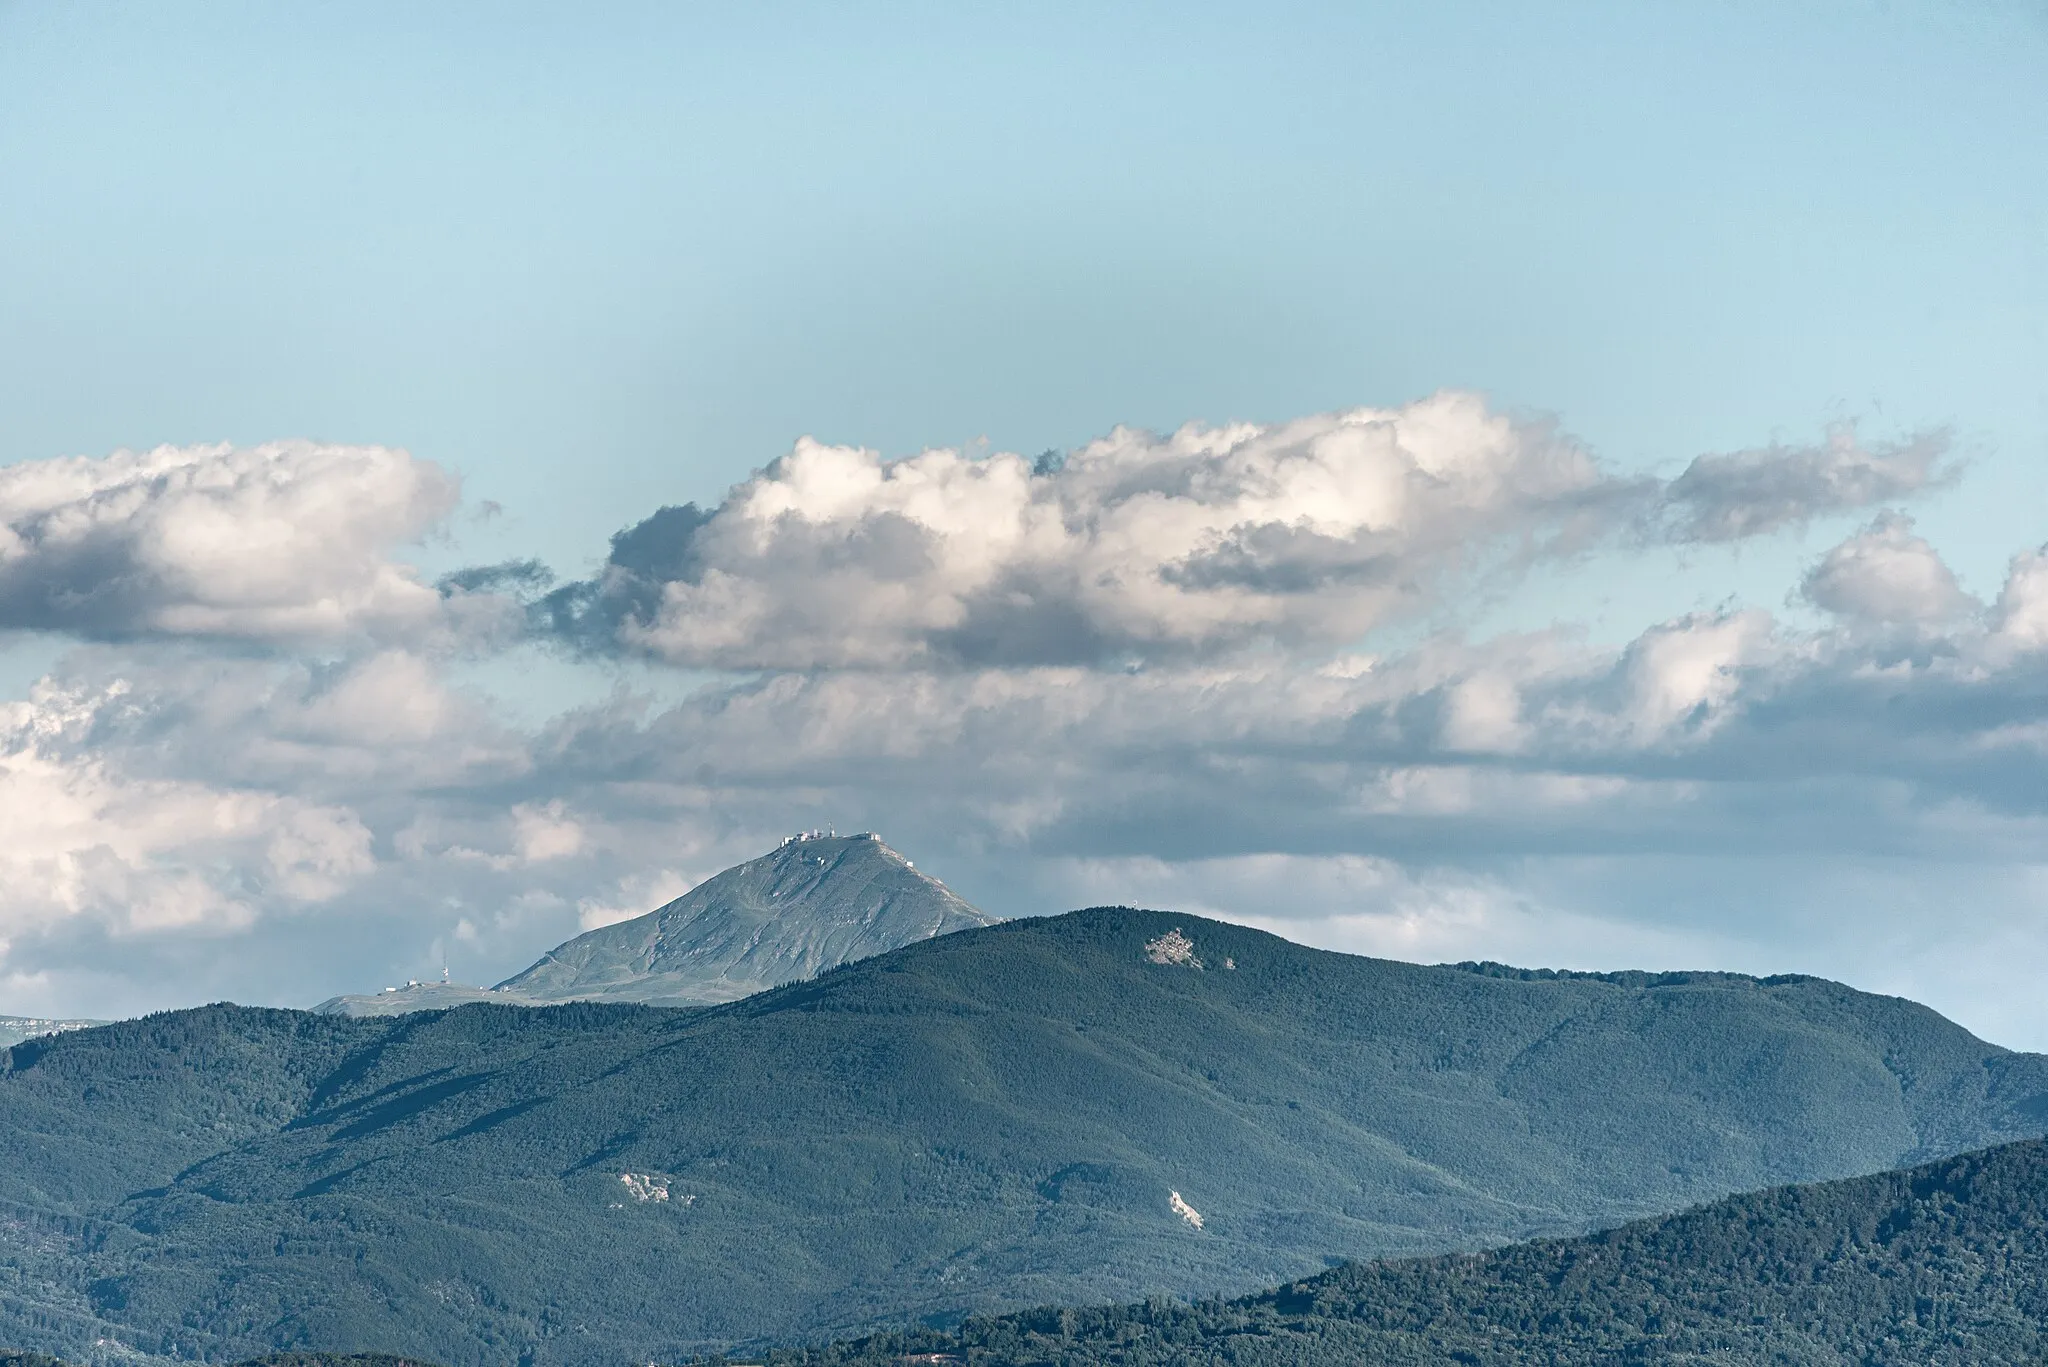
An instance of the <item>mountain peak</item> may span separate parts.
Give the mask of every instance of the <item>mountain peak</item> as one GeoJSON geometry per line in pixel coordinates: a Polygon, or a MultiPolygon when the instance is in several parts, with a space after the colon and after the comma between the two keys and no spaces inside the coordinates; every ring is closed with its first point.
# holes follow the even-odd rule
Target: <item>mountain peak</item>
{"type": "Polygon", "coordinates": [[[588,932],[551,951],[529,969],[499,985],[499,991],[530,1000],[605,999],[688,1006],[730,1000],[923,939],[997,922],[930,877],[871,832],[848,836],[804,831],[762,857],[723,871],[675,900],[643,916],[588,932]]]}
{"type": "Polygon", "coordinates": [[[938,935],[996,924],[1000,919],[970,905],[869,831],[848,836],[808,830],[789,837],[768,854],[726,870],[650,913],[587,932],[554,948],[525,970],[491,989],[444,983],[414,984],[378,994],[336,997],[315,1010],[345,1015],[390,1015],[454,1007],[481,1000],[525,1007],[594,999],[677,1007],[727,1002],[938,935]]]}

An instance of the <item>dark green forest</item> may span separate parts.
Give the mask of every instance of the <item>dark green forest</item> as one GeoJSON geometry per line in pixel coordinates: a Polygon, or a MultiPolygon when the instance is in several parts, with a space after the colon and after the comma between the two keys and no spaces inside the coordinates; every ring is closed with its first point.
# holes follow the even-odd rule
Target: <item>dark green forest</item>
{"type": "Polygon", "coordinates": [[[978,1367],[1345,1367],[1349,1366],[1598,1367],[1656,1363],[1770,1367],[2037,1367],[2048,1360],[2048,1143],[2033,1140],[1892,1174],[1754,1193],[1585,1238],[1533,1242],[1483,1254],[1349,1266],[1255,1296],[1188,1305],[1162,1301],[1110,1308],[1042,1310],[970,1321],[952,1332],[890,1333],[819,1349],[770,1353],[772,1367],[899,1367],[907,1357],[938,1355],[978,1367]]]}
{"type": "Polygon", "coordinates": [[[1704,974],[1552,975],[1481,966],[1431,968],[1313,951],[1258,932],[1187,917],[1104,909],[947,935],[730,1005],[692,1011],[589,1004],[532,1010],[486,1005],[374,1021],[218,1006],[34,1040],[0,1054],[0,1342],[109,1363],[130,1352],[227,1362],[287,1349],[406,1352],[458,1366],[664,1360],[1052,1304],[1231,1294],[1312,1275],[1338,1261],[1470,1250],[1618,1224],[1745,1189],[1871,1172],[2040,1133],[2048,1116],[2048,1060],[1991,1047],[1923,1007],[1813,979],[1704,974]],[[1184,962],[1154,962],[1146,947],[1176,929],[1193,942],[1184,962]]]}

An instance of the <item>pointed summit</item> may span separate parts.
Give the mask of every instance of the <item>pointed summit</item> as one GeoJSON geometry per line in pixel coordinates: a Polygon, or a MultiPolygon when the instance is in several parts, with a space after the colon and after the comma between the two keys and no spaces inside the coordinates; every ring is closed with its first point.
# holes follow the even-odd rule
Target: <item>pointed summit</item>
{"type": "Polygon", "coordinates": [[[936,935],[993,924],[998,920],[962,900],[870,833],[847,837],[808,834],[790,838],[770,854],[720,873],[683,896],[644,916],[588,932],[563,944],[499,987],[506,997],[538,1002],[597,999],[668,1005],[699,1005],[731,1000],[936,935]]]}
{"type": "Polygon", "coordinates": [[[941,934],[995,924],[999,920],[967,903],[870,833],[846,837],[805,832],[762,857],[728,869],[646,915],[587,932],[551,950],[532,966],[490,990],[451,982],[413,983],[376,994],[335,997],[314,1010],[345,1015],[389,1015],[444,1009],[478,1001],[534,1006],[586,999],[689,1007],[729,1001],[941,934]]]}

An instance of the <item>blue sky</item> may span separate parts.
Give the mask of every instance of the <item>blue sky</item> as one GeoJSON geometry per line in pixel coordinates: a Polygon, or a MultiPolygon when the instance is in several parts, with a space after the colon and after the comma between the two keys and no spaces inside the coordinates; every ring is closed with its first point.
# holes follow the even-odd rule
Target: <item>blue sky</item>
{"type": "Polygon", "coordinates": [[[1116,424],[1283,416],[1462,387],[1554,414],[1620,464],[1668,464],[1851,416],[1903,427],[1949,422],[1982,446],[1970,528],[1999,546],[2034,535],[2018,510],[2043,491],[2048,292],[2042,14],[2020,5],[1035,6],[1028,17],[960,6],[207,5],[6,7],[0,152],[8,169],[4,456],[24,459],[147,444],[299,435],[400,444],[465,471],[474,494],[537,520],[525,542],[585,557],[655,497],[709,499],[804,432],[901,453],[981,438],[1020,451],[1075,444],[1116,424]]]}
{"type": "MultiPolygon", "coordinates": [[[[1415,660],[1552,636],[1621,670],[1649,631],[1689,613],[1770,612],[1782,660],[1828,648],[1847,680],[1976,648],[1861,635],[1809,575],[1888,508],[1930,547],[1997,637],[2012,561],[2048,535],[2048,19],[2038,4],[892,6],[0,5],[0,462],[302,437],[343,448],[394,447],[461,482],[459,496],[410,482],[382,521],[320,541],[342,581],[365,586],[369,554],[432,577],[459,566],[537,556],[567,582],[600,577],[610,535],[673,503],[714,505],[805,436],[888,456],[1076,449],[1118,427],[1288,420],[1466,390],[1530,432],[1553,420],[1618,488],[1719,452],[1810,449],[1847,421],[1871,449],[1940,431],[1960,472],[1817,501],[1762,533],[1717,541],[1611,531],[1460,578],[1379,614],[1333,588],[1313,611],[1290,599],[1271,640],[1229,636],[1297,686],[1349,651],[1415,660]]],[[[2048,1045],[2048,1021],[1997,968],[2045,943],[2023,825],[2040,795],[2023,764],[1929,788],[2030,718],[2024,689],[1947,703],[1992,730],[1895,741],[1912,868],[1879,872],[1839,834],[1871,819],[1814,773],[1722,793],[1691,836],[1579,832],[1538,863],[1506,864],[1488,849],[1544,849],[1532,801],[1425,835],[1366,822],[1304,772],[1272,781],[1302,809],[1216,866],[1189,859],[1184,814],[1136,789],[1090,820],[1117,839],[1081,841],[995,759],[868,758],[838,779],[801,743],[733,787],[662,788],[558,716],[639,706],[638,748],[690,755],[665,782],[713,771],[711,731],[663,707],[772,689],[966,689],[900,621],[900,656],[632,642],[596,650],[465,621],[431,640],[390,594],[370,616],[318,631],[186,602],[122,621],[19,610],[0,645],[24,747],[87,815],[50,836],[49,869],[113,859],[120,887],[181,887],[187,910],[141,925],[77,892],[61,910],[0,911],[0,980],[25,1008],[115,1011],[215,994],[296,1001],[427,968],[460,939],[476,977],[511,971],[566,932],[821,818],[872,824],[996,911],[1048,910],[1083,896],[1171,898],[1374,952],[1809,970],[1923,996],[1997,1038],[2048,1045]],[[421,721],[414,744],[526,756],[493,771],[379,776],[377,798],[273,766],[285,740],[229,765],[205,728],[289,676],[312,708],[359,677],[465,702],[421,721]],[[93,833],[150,783],[205,801],[312,802],[341,852],[294,884],[261,816],[245,849],[169,832],[134,850],[93,833]],[[484,833],[490,811],[550,812],[580,850],[528,870],[484,833]],[[1988,921],[1921,975],[1896,967],[1938,932],[1943,890],[1968,884],[1988,921]],[[88,714],[143,697],[162,730],[129,736],[103,717],[55,750],[57,694],[88,714]],[[1816,805],[1811,841],[1752,860],[1757,833],[1816,805]],[[971,822],[946,818],[979,775],[987,808],[971,822]],[[1726,883],[1673,873],[1678,858],[1720,859],[1726,883]],[[1884,930],[1820,910],[1861,897],[1884,930]],[[130,796],[79,796],[88,771],[130,796]]],[[[1521,741],[1512,765],[1380,752],[1344,761],[1373,771],[1566,773],[1576,782],[1745,784],[1738,748],[1711,777],[1672,756],[1542,761],[1521,741]]],[[[1156,649],[1151,671],[1252,668],[1185,622],[1120,617],[1088,638],[1156,649]]],[[[1129,761],[1173,788],[1172,747],[1148,740],[1129,761]]],[[[1781,679],[1772,700],[1727,702],[1752,727],[1798,690],[1781,679]]],[[[1094,726],[1125,705],[1060,685],[1094,726]]],[[[311,487],[302,517],[372,487],[311,487]]],[[[990,728],[1028,739],[1033,722],[995,708],[990,728]]],[[[1443,534],[1517,539],[1512,519],[1443,534]]],[[[772,599],[772,572],[725,564],[772,599]]],[[[1000,668],[976,687],[1030,690],[1000,668]]]]}

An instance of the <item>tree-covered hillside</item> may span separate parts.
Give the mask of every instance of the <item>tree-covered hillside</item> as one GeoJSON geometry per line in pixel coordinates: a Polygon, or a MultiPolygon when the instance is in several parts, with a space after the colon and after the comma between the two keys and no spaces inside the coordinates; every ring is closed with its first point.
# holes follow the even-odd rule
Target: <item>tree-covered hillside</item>
{"type": "Polygon", "coordinates": [[[953,1332],[921,1331],[770,1355],[773,1367],[880,1367],[931,1354],[985,1367],[1438,1367],[1601,1367],[1606,1364],[1689,1363],[1742,1367],[2032,1367],[2048,1361],[2048,1143],[2031,1140],[1901,1172],[1750,1194],[1585,1238],[1534,1242],[1480,1255],[1351,1266],[1243,1300],[1038,1311],[970,1322],[953,1332]]]}
{"type": "Polygon", "coordinates": [[[1435,1252],[1596,1227],[1762,1185],[1867,1172],[2039,1132],[2048,1116],[2048,1059],[1994,1049],[1921,1007],[1811,979],[1696,974],[1583,976],[1408,965],[1312,951],[1260,933],[1192,918],[1106,909],[940,937],[742,1002],[696,1012],[591,1004],[536,1010],[479,1006],[391,1020],[212,1007],[30,1042],[0,1057],[0,1342],[113,1360],[128,1350],[230,1361],[273,1348],[400,1351],[453,1363],[617,1363],[1033,1304],[1212,1294],[1300,1277],[1339,1259],[1435,1252]]]}

